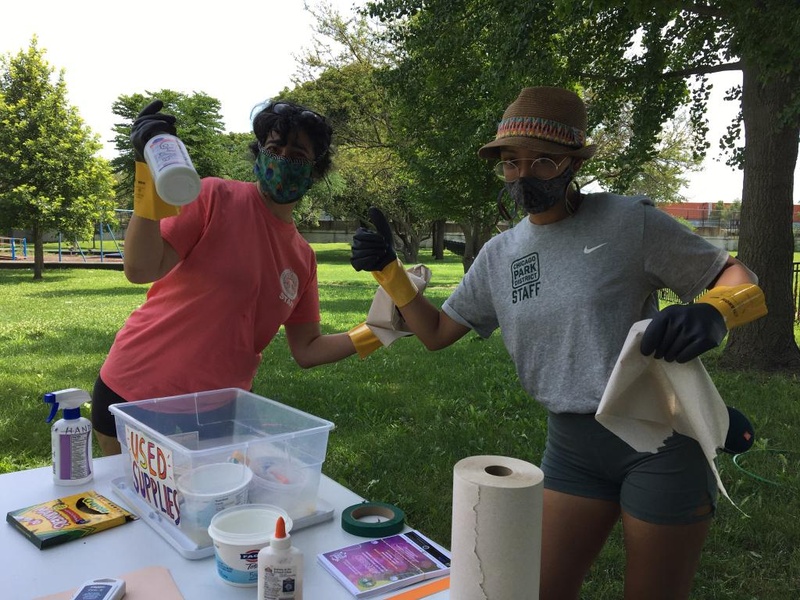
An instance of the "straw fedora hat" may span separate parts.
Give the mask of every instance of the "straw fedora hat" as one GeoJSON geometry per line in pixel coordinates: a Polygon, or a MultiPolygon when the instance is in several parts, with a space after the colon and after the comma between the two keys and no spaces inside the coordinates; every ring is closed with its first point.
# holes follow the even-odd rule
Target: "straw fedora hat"
{"type": "Polygon", "coordinates": [[[506,110],[498,126],[496,138],[479,149],[478,154],[482,159],[499,158],[502,148],[521,148],[550,154],[575,156],[581,158],[589,158],[596,153],[596,145],[586,145],[587,114],[585,104],[576,93],[562,88],[545,86],[524,88],[516,99],[506,110]]]}

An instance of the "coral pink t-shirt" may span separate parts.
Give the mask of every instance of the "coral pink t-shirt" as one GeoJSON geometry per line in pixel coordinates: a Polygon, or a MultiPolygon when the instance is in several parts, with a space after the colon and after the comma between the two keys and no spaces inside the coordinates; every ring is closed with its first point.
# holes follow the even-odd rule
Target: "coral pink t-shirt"
{"type": "Polygon", "coordinates": [[[100,373],[102,379],[112,390],[128,401],[161,397],[229,387],[250,388],[261,359],[261,353],[284,323],[306,323],[320,321],[315,253],[293,225],[279,220],[265,206],[255,184],[205,177],[200,195],[194,202],[183,207],[179,215],[161,221],[161,235],[177,252],[181,260],[172,271],[151,286],[144,303],[131,314],[117,335],[100,373]]]}

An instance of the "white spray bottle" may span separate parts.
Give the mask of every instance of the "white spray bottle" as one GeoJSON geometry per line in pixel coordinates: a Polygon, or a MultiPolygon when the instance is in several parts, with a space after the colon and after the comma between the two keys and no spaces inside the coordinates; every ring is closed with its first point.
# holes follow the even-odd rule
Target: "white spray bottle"
{"type": "Polygon", "coordinates": [[[201,182],[185,146],[181,140],[172,134],[160,133],[153,136],[145,146],[143,154],[150,170],[158,195],[164,202],[176,206],[182,206],[195,200],[201,191],[201,182]]]}
{"type": "Polygon", "coordinates": [[[87,391],[76,388],[70,388],[44,394],[44,402],[53,405],[46,422],[50,423],[61,408],[64,417],[55,422],[51,428],[52,458],[54,483],[62,485],[79,485],[89,481],[93,478],[92,459],[92,422],[80,414],[80,406],[92,400],[87,391]]]}

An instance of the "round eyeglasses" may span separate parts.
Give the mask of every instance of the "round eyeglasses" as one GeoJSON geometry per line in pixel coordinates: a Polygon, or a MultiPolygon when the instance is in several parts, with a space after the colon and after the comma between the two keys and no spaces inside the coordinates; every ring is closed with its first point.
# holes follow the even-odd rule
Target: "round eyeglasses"
{"type": "Polygon", "coordinates": [[[530,176],[540,180],[546,180],[554,178],[559,172],[562,164],[570,157],[565,157],[558,163],[547,157],[542,157],[535,159],[520,159],[500,161],[494,167],[494,172],[498,178],[508,182],[516,181],[520,177],[523,170],[526,170],[526,176],[530,176]]]}

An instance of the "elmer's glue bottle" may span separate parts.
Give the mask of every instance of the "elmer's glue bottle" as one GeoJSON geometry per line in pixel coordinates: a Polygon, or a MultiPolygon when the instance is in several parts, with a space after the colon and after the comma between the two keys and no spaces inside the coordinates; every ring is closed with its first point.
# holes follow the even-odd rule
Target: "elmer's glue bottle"
{"type": "Polygon", "coordinates": [[[89,481],[93,478],[92,461],[92,421],[80,415],[80,405],[92,401],[87,391],[75,388],[71,388],[44,394],[44,401],[53,405],[46,422],[50,423],[61,408],[64,417],[55,422],[51,428],[52,461],[54,483],[62,485],[79,485],[89,481]]]}
{"type": "Polygon", "coordinates": [[[302,600],[303,555],[299,550],[291,545],[290,535],[286,533],[284,517],[278,517],[275,533],[271,538],[269,545],[261,549],[258,554],[258,600],[302,600]]]}

